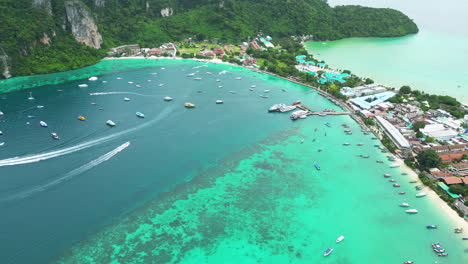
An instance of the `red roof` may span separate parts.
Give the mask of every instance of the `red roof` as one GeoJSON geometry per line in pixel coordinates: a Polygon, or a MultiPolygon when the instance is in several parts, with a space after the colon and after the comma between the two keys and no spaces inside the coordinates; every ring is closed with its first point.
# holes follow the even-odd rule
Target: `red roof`
{"type": "Polygon", "coordinates": [[[460,184],[464,182],[463,181],[462,178],[457,177],[453,176],[448,176],[450,177],[445,177],[441,179],[448,185],[456,184],[460,184]]]}
{"type": "Polygon", "coordinates": [[[461,159],[463,156],[463,154],[459,153],[461,154],[450,154],[440,155],[440,157],[443,163],[449,163],[453,161],[455,159],[461,159]]]}

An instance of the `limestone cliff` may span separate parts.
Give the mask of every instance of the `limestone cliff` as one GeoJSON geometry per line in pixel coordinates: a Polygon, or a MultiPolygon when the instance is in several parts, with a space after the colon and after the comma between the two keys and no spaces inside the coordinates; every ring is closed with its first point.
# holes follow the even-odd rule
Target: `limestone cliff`
{"type": "Polygon", "coordinates": [[[8,62],[9,58],[8,56],[0,46],[0,68],[2,72],[2,76],[7,79],[11,77],[13,77],[12,76],[9,69],[9,64],[8,62]]]}
{"type": "Polygon", "coordinates": [[[98,30],[98,28],[91,13],[85,5],[81,1],[77,0],[72,0],[68,1],[65,1],[65,8],[67,21],[69,22],[71,27],[71,31],[77,41],[83,43],[88,46],[98,49],[100,48],[103,41],[102,37],[98,30]]]}
{"type": "Polygon", "coordinates": [[[94,5],[97,7],[105,7],[105,0],[94,0],[94,5]]]}
{"type": "Polygon", "coordinates": [[[32,7],[36,8],[40,8],[45,10],[48,15],[52,15],[52,11],[51,0],[32,0],[32,7]]]}

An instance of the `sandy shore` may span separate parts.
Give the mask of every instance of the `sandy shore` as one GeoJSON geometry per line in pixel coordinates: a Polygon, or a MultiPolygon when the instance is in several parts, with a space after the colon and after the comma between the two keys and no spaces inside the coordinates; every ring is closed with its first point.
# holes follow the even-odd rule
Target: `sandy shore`
{"type": "Polygon", "coordinates": [[[395,163],[398,163],[403,170],[408,173],[408,177],[410,180],[414,180],[418,181],[418,184],[425,187],[421,191],[427,193],[427,198],[431,200],[433,204],[437,207],[439,211],[444,213],[445,215],[453,224],[452,228],[462,227],[464,229],[464,233],[468,231],[468,222],[458,215],[452,208],[448,206],[446,202],[441,199],[433,190],[428,187],[423,185],[418,176],[417,173],[407,166],[401,158],[395,157],[396,159],[395,163]]]}

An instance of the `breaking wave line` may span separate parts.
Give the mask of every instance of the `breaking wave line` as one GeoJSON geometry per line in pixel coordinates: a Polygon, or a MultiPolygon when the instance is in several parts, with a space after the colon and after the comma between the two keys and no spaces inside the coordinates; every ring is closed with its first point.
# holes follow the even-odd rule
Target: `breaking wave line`
{"type": "Polygon", "coordinates": [[[43,185],[37,186],[28,190],[0,199],[0,202],[3,202],[13,200],[26,198],[36,193],[44,191],[52,187],[72,178],[89,170],[94,167],[99,165],[104,162],[110,159],[125,149],[130,146],[130,142],[128,141],[111,151],[86,164],[83,165],[67,173],[63,176],[59,178],[49,182],[43,185]]]}

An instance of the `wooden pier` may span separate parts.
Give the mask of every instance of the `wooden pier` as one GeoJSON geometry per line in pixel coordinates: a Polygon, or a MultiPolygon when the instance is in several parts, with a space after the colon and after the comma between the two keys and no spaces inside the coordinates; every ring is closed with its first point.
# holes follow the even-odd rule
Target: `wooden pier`
{"type": "Polygon", "coordinates": [[[308,107],[302,104],[299,104],[295,106],[305,111],[308,111],[307,115],[350,115],[353,113],[349,112],[343,112],[325,111],[321,112],[317,111],[310,111],[312,110],[308,107]]]}

